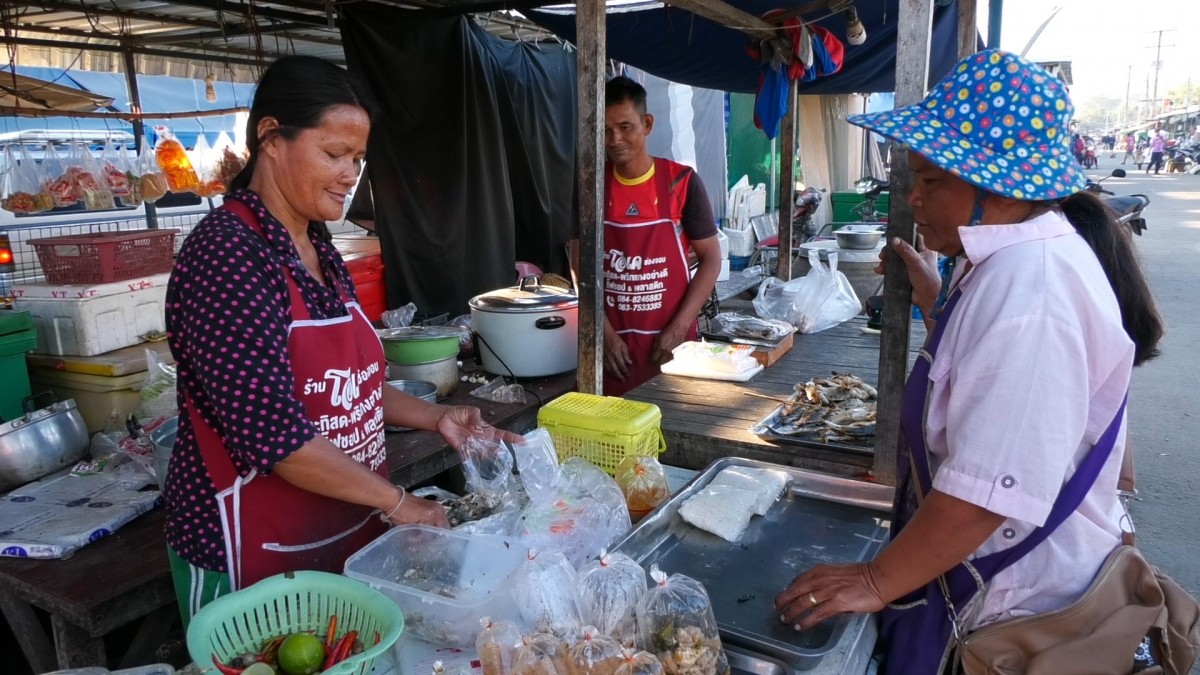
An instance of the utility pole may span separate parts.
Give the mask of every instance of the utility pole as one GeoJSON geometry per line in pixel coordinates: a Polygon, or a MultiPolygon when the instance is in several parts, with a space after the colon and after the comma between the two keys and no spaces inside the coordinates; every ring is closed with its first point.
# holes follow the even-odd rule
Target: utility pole
{"type": "MultiPolygon", "coordinates": [[[[1159,79],[1159,72],[1162,66],[1161,53],[1163,46],[1162,42],[1163,34],[1167,32],[1175,32],[1175,29],[1164,29],[1166,30],[1151,31],[1157,34],[1156,54],[1154,62],[1154,68],[1153,91],[1151,97],[1151,115],[1153,116],[1157,114],[1159,110],[1158,89],[1159,79]]],[[[1164,45],[1169,47],[1175,45],[1164,45]]]]}
{"type": "Polygon", "coordinates": [[[1124,106],[1122,110],[1121,121],[1122,126],[1126,125],[1130,104],[1130,93],[1132,70],[1133,66],[1130,64],[1127,71],[1127,84],[1126,88],[1124,106]]]}

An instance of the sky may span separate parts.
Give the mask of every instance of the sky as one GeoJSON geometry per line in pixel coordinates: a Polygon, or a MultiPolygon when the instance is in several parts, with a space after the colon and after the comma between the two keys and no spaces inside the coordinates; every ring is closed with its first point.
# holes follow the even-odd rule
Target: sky
{"type": "MultiPolygon", "coordinates": [[[[1074,85],[1070,91],[1077,102],[1099,95],[1108,95],[1124,99],[1128,80],[1131,105],[1153,90],[1155,51],[1159,30],[1172,31],[1163,33],[1158,92],[1160,97],[1177,85],[1183,85],[1191,74],[1194,91],[1192,103],[1200,103],[1200,5],[1197,0],[1005,0],[1000,47],[1020,53],[1039,26],[1057,6],[1062,8],[1034,43],[1027,56],[1034,61],[1068,60],[1072,62],[1074,85]]],[[[987,0],[979,0],[980,29],[986,40],[987,0]]]]}

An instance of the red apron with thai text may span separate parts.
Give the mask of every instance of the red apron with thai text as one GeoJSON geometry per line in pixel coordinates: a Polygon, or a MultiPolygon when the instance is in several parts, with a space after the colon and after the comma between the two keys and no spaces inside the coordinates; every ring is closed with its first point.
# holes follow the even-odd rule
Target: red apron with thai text
{"type": "MultiPolygon", "coordinates": [[[[673,318],[684,299],[690,279],[688,256],[689,243],[681,228],[683,205],[690,169],[664,159],[655,158],[654,186],[623,186],[616,179],[612,165],[606,166],[606,203],[604,237],[606,252],[604,261],[605,309],[608,321],[627,344],[632,361],[627,378],[623,382],[605,372],[604,391],[606,395],[619,396],[659,374],[659,366],[650,360],[653,345],[659,334],[673,318]]],[[[697,328],[694,320],[685,341],[696,339],[697,328]]]]}
{"type": "MultiPolygon", "coordinates": [[[[266,577],[293,570],[314,570],[341,573],[346,558],[385,532],[386,527],[375,515],[374,509],[324,497],[292,485],[273,473],[265,475],[253,470],[240,476],[218,434],[192,408],[188,408],[201,453],[218,493],[217,497],[225,540],[227,566],[233,590],[244,588],[266,577]]],[[[386,373],[381,341],[358,305],[338,286],[348,312],[347,316],[315,321],[309,313],[290,270],[281,266],[289,288],[292,321],[288,333],[288,356],[295,379],[295,397],[305,405],[306,414],[322,435],[359,463],[386,477],[382,392],[386,373]]],[[[224,204],[261,236],[261,225],[247,206],[231,199],[224,204]]]]}

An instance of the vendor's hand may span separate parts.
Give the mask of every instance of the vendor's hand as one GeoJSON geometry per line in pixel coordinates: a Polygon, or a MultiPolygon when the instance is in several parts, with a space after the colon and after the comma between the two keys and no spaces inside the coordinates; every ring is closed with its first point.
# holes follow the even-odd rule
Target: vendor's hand
{"type": "Polygon", "coordinates": [[[924,316],[930,316],[941,289],[941,280],[937,265],[938,255],[936,251],[925,249],[922,236],[916,235],[916,248],[899,238],[893,236],[888,245],[884,247],[879,254],[880,262],[875,269],[876,274],[884,274],[887,257],[893,249],[905,265],[912,289],[911,302],[922,310],[924,316]]]}
{"type": "Polygon", "coordinates": [[[441,528],[448,529],[449,525],[445,508],[438,502],[417,497],[406,493],[400,506],[389,520],[393,525],[414,524],[421,524],[441,528]]]}
{"type": "Polygon", "coordinates": [[[513,443],[523,442],[523,438],[513,433],[497,429],[483,421],[479,408],[468,406],[454,406],[446,408],[436,422],[436,429],[443,437],[449,445],[457,450],[471,436],[483,436],[513,443]]]}
{"type": "Polygon", "coordinates": [[[606,330],[604,342],[604,365],[606,372],[622,382],[629,374],[629,369],[633,362],[626,343],[616,331],[606,330]]]}
{"type": "Polygon", "coordinates": [[[691,326],[678,327],[672,322],[657,336],[653,344],[650,357],[651,362],[659,366],[673,359],[672,350],[683,343],[691,326]]]}
{"type": "Polygon", "coordinates": [[[819,565],[798,576],[775,600],[775,607],[782,621],[798,630],[808,630],[827,619],[840,614],[857,612],[872,613],[882,610],[886,604],[878,591],[870,563],[840,565],[819,565]]]}

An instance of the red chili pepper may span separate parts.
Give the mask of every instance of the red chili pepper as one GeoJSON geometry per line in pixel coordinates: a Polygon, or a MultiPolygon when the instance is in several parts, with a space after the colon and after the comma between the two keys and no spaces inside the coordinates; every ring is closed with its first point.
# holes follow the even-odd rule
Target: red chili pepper
{"type": "Polygon", "coordinates": [[[277,636],[264,641],[262,648],[262,652],[258,655],[258,660],[273,666],[277,663],[277,659],[278,651],[280,646],[286,638],[286,636],[277,636]]]}
{"type": "Polygon", "coordinates": [[[350,655],[357,638],[358,632],[355,630],[351,630],[343,638],[338,647],[334,662],[335,664],[347,659],[350,655]]]}
{"type": "Polygon", "coordinates": [[[224,664],[218,657],[216,653],[213,653],[212,658],[215,667],[224,675],[240,675],[244,669],[231,667],[224,664]]]}
{"type": "Polygon", "coordinates": [[[337,623],[337,618],[336,613],[330,616],[324,647],[327,653],[333,648],[335,642],[337,623]]]}
{"type": "Polygon", "coordinates": [[[375,631],[374,634],[374,645],[378,645],[381,641],[381,637],[379,631],[375,631]]]}
{"type": "Polygon", "coordinates": [[[337,661],[336,657],[350,633],[347,633],[330,649],[326,651],[326,657],[321,670],[323,671],[328,669],[334,665],[337,661]]]}

